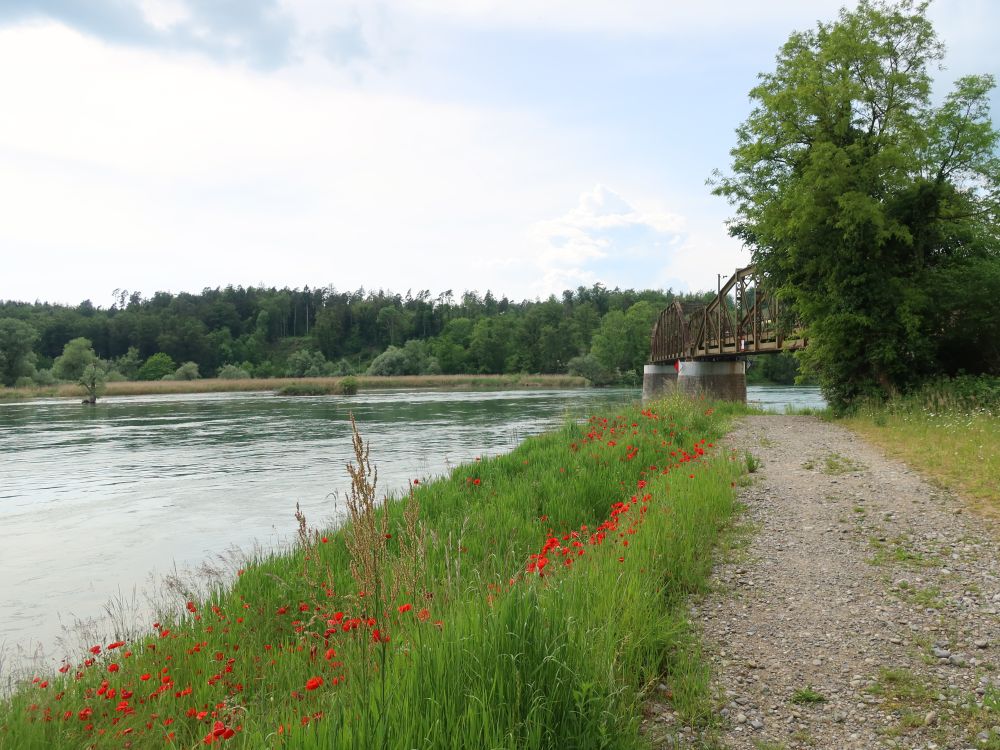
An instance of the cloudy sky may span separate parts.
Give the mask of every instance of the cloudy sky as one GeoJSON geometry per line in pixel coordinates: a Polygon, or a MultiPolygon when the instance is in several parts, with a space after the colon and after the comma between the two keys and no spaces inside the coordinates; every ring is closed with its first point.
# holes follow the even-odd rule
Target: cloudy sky
{"type": "MultiPolygon", "coordinates": [[[[746,263],[749,257],[724,231],[729,207],[704,185],[713,168],[726,168],[735,128],[749,112],[747,94],[789,33],[835,17],[840,0],[701,0],[66,0],[1,0],[0,10],[0,298],[111,305],[113,290],[189,292],[228,284],[443,291],[490,290],[516,299],[542,297],[581,285],[688,290],[715,287],[715,275],[746,263]]],[[[1000,72],[996,47],[1000,8],[993,0],[937,0],[929,12],[949,50],[938,91],[962,73],[1000,72]]]]}

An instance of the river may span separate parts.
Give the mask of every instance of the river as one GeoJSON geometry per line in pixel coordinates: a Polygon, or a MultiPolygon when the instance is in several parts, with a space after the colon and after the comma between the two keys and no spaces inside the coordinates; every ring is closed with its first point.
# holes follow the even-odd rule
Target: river
{"type": "MultiPolygon", "coordinates": [[[[353,412],[365,439],[370,441],[382,491],[400,493],[412,479],[428,479],[462,463],[508,451],[525,437],[553,428],[565,421],[639,398],[637,389],[576,389],[496,392],[370,391],[351,397],[279,397],[269,393],[170,395],[108,398],[91,408],[67,399],[0,404],[0,665],[49,664],[65,655],[76,655],[83,621],[104,638],[116,635],[104,607],[113,601],[117,621],[140,627],[150,608],[136,592],[155,590],[163,576],[219,559],[227,550],[272,550],[288,543],[296,535],[295,506],[298,502],[312,526],[336,523],[349,482],[344,466],[352,458],[348,412],[353,412]]],[[[823,406],[816,389],[750,386],[748,400],[779,411],[786,405],[823,406]]],[[[240,552],[222,556],[236,566],[240,552]]]]}

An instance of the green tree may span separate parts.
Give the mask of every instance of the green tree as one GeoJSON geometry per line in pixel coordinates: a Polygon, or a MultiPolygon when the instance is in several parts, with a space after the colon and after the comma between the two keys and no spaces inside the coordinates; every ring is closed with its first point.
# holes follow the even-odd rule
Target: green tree
{"type": "Polygon", "coordinates": [[[127,379],[135,379],[142,362],[137,348],[131,345],[124,355],[114,360],[112,364],[113,368],[119,372],[127,379]]]}
{"type": "Polygon", "coordinates": [[[619,310],[615,310],[608,313],[602,318],[601,323],[592,340],[591,353],[606,369],[612,372],[621,372],[628,369],[631,358],[625,314],[619,310]]]}
{"type": "Polygon", "coordinates": [[[34,364],[35,356],[32,350],[33,345],[40,338],[37,330],[29,324],[14,318],[0,318],[0,385],[11,386],[21,377],[31,377],[34,373],[34,364]]]}
{"type": "Polygon", "coordinates": [[[106,380],[105,371],[98,359],[96,359],[86,365],[80,374],[77,383],[85,388],[86,395],[83,403],[92,405],[96,404],[98,397],[104,393],[106,380]]]}
{"type": "Polygon", "coordinates": [[[173,380],[193,380],[200,379],[199,369],[197,363],[189,361],[184,363],[176,369],[172,376],[173,380]]]}
{"type": "Polygon", "coordinates": [[[86,338],[80,337],[72,340],[65,344],[62,355],[56,358],[53,365],[53,374],[58,378],[74,382],[79,381],[88,365],[96,363],[98,359],[90,340],[86,338]]]}
{"type": "MultiPolygon", "coordinates": [[[[806,325],[809,344],[802,357],[804,372],[816,375],[833,406],[842,409],[860,397],[891,394],[941,370],[941,350],[955,329],[950,323],[936,327],[927,309],[937,274],[975,262],[1000,263],[997,225],[1000,167],[996,154],[998,136],[989,119],[988,95],[994,84],[991,75],[961,77],[939,107],[932,104],[930,68],[944,53],[926,14],[927,4],[905,0],[897,4],[864,0],[853,10],[842,10],[835,23],[819,23],[814,30],[792,34],[778,56],[776,70],[765,74],[750,94],[755,106],[739,129],[730,176],[717,175],[715,192],[728,198],[736,211],[729,230],[751,248],[755,260],[806,325]]],[[[1000,310],[996,299],[991,302],[994,317],[1000,310]]]]}
{"type": "Polygon", "coordinates": [[[599,359],[592,354],[576,356],[569,361],[567,370],[569,375],[583,377],[590,381],[593,386],[603,386],[614,382],[615,377],[613,373],[604,366],[599,359]]]}
{"type": "Polygon", "coordinates": [[[164,376],[173,374],[177,367],[173,359],[168,355],[162,352],[158,352],[147,359],[137,373],[137,379],[145,381],[162,379],[164,376]]]}

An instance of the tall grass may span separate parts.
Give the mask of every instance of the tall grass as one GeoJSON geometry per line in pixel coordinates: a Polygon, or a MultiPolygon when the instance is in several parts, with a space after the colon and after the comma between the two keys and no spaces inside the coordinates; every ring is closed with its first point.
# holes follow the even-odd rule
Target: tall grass
{"type": "Polygon", "coordinates": [[[145,637],[126,643],[100,644],[50,677],[40,675],[0,706],[0,747],[189,747],[220,742],[234,747],[355,748],[631,748],[644,746],[639,731],[642,704],[651,685],[666,679],[684,720],[696,721],[707,703],[703,667],[692,657],[683,601],[707,579],[714,540],[733,509],[733,486],[744,465],[714,446],[726,425],[726,415],[693,401],[676,400],[646,409],[631,408],[526,441],[509,455],[459,466],[447,478],[425,485],[415,479],[407,496],[377,504],[377,472],[359,438],[352,463],[351,524],[336,530],[314,531],[300,515],[300,543],[291,554],[254,559],[230,589],[218,589],[207,600],[182,602],[181,615],[164,616],[145,637]]]}
{"type": "Polygon", "coordinates": [[[982,377],[935,381],[914,394],[884,403],[863,405],[851,416],[844,423],[893,455],[970,499],[974,506],[987,513],[1000,517],[1000,385],[1000,379],[982,377]]]}
{"type": "MultiPolygon", "coordinates": [[[[194,380],[158,381],[124,381],[107,383],[104,396],[124,396],[162,394],[281,391],[286,388],[311,391],[317,394],[341,392],[341,384],[346,378],[313,378],[231,379],[210,378],[194,380]]],[[[489,390],[586,387],[588,383],[585,379],[566,375],[515,375],[447,375],[425,376],[351,376],[361,390],[390,389],[412,389],[489,390]]],[[[15,388],[0,388],[0,400],[19,400],[49,397],[84,397],[84,388],[74,384],[15,388]]]]}

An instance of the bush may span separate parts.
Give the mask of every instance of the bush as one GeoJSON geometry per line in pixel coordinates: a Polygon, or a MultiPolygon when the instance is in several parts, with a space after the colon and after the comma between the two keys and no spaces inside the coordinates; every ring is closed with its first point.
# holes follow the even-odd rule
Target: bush
{"type": "Polygon", "coordinates": [[[161,352],[155,354],[148,358],[144,364],[139,368],[136,379],[145,381],[160,380],[166,376],[172,374],[177,368],[176,364],[169,355],[161,352]]]}
{"type": "Polygon", "coordinates": [[[96,362],[98,358],[89,339],[79,337],[68,342],[64,347],[62,355],[56,358],[52,369],[55,376],[61,380],[77,381],[81,378],[86,368],[91,364],[96,362]]]}
{"type": "Polygon", "coordinates": [[[56,380],[51,370],[52,369],[43,369],[38,371],[33,375],[33,380],[36,385],[43,386],[47,386],[55,384],[56,380]]]}
{"type": "Polygon", "coordinates": [[[190,361],[181,365],[173,374],[173,380],[191,380],[200,379],[199,369],[197,363],[190,361]]]}
{"type": "Polygon", "coordinates": [[[124,374],[123,374],[116,369],[109,369],[104,376],[105,382],[122,382],[127,380],[124,374]]]}
{"type": "Polygon", "coordinates": [[[381,354],[374,359],[367,371],[367,375],[382,376],[441,374],[441,368],[437,359],[431,353],[425,342],[411,338],[402,348],[391,345],[381,354]]]}
{"type": "Polygon", "coordinates": [[[615,381],[615,375],[593,354],[582,355],[571,359],[568,364],[568,375],[584,377],[594,386],[605,386],[615,381]]]}
{"type": "Polygon", "coordinates": [[[220,379],[238,380],[251,378],[250,372],[234,364],[227,364],[219,370],[217,377],[220,379]]]}
{"type": "Polygon", "coordinates": [[[351,376],[349,376],[341,379],[338,384],[339,386],[339,392],[344,395],[354,395],[358,392],[359,386],[357,379],[351,376]]]}
{"type": "Polygon", "coordinates": [[[300,350],[290,355],[287,360],[285,373],[286,377],[319,377],[325,374],[329,364],[321,352],[306,350],[300,350]]]}
{"type": "Polygon", "coordinates": [[[25,388],[34,386],[35,382],[33,378],[29,376],[19,376],[15,381],[13,387],[18,388],[25,388]]]}
{"type": "Polygon", "coordinates": [[[351,363],[346,358],[342,358],[335,364],[331,364],[331,368],[329,375],[336,377],[341,377],[355,374],[355,370],[351,363]]]}

